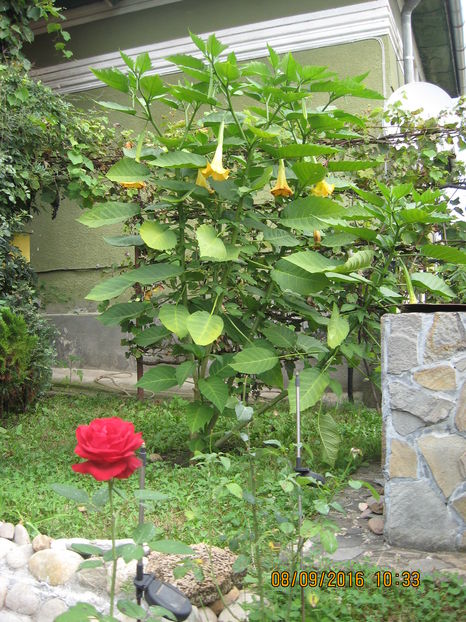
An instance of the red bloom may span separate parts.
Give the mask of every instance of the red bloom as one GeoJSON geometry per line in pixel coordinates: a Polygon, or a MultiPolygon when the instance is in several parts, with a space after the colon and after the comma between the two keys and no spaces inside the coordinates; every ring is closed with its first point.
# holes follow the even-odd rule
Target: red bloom
{"type": "Polygon", "coordinates": [[[135,433],[133,424],[116,417],[93,420],[89,425],[79,425],[76,431],[76,435],[78,443],[75,449],[75,454],[89,461],[72,465],[72,469],[76,472],[91,475],[98,481],[107,481],[113,478],[124,479],[130,477],[133,472],[143,464],[133,452],[143,444],[142,433],[135,433]]]}

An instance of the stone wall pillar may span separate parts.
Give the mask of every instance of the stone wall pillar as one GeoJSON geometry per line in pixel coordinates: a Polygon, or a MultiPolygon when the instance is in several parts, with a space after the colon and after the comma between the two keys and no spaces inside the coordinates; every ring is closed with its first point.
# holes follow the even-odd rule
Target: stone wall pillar
{"type": "Polygon", "coordinates": [[[466,313],[438,312],[433,314],[421,313],[386,315],[382,318],[382,408],[386,448],[384,464],[385,490],[385,537],[390,544],[429,551],[438,550],[466,550],[466,313]]]}

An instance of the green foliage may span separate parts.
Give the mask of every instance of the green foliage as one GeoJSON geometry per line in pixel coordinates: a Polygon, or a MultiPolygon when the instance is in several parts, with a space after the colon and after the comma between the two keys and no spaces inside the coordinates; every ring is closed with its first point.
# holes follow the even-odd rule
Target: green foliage
{"type": "MultiPolygon", "coordinates": [[[[122,55],[129,70],[125,73],[115,69],[93,70],[106,85],[128,95],[128,106],[119,112],[143,118],[155,133],[152,137],[142,130],[138,139],[107,172],[105,181],[129,187],[141,212],[126,219],[126,235],[138,236],[138,267],[96,285],[87,298],[108,304],[133,286],[132,300],[149,302],[151,307],[121,321],[121,327],[135,337],[126,344],[137,358],[160,343],[159,322],[170,332],[173,352],[181,357],[179,371],[162,365],[149,370],[138,385],[157,393],[192,375],[196,405],[188,420],[193,448],[204,448],[213,441],[218,449],[226,440],[214,430],[224,418],[238,433],[250,420],[234,415],[234,405],[267,386],[281,389],[278,401],[288,396],[293,411],[293,380],[288,392],[283,390],[283,375],[293,377],[296,360],[304,363],[301,386],[304,409],[320,400],[325,389],[342,390],[327,374],[331,367],[346,359],[351,368],[364,364],[367,376],[378,355],[379,317],[406,296],[403,260],[414,277],[410,281],[431,299],[456,297],[461,292],[462,272],[442,279],[440,262],[462,257],[459,250],[432,254],[428,246],[433,226],[456,228],[442,192],[431,188],[422,168],[415,179],[406,169],[409,159],[390,176],[384,176],[385,145],[381,148],[366,140],[372,121],[338,110],[334,103],[346,96],[378,100],[381,96],[364,86],[364,76],[340,79],[326,68],[302,65],[289,53],[281,58],[270,48],[268,61],[239,64],[233,51],[226,59],[217,57],[225,48],[213,35],[206,41],[191,35],[203,58],[179,55],[169,57],[186,76],[176,84],[164,83],[161,77],[151,75],[150,58],[144,53],[134,61],[122,55]],[[155,121],[154,104],[175,110],[181,120],[164,129],[155,121]],[[254,102],[241,112],[234,105],[236,96],[247,96],[254,102]],[[324,108],[312,106],[315,92],[327,94],[324,108]],[[308,356],[316,357],[311,369],[308,356]]],[[[336,448],[331,420],[323,418],[319,430],[326,445],[328,463],[334,462],[336,448]]],[[[106,224],[102,214],[92,217],[95,207],[80,222],[106,224]]],[[[111,200],[105,205],[108,213],[120,216],[121,203],[111,200]]]]}

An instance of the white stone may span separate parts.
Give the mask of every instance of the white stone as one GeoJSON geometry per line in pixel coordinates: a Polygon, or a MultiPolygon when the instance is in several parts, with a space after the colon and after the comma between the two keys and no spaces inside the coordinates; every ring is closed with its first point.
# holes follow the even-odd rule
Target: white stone
{"type": "MultiPolygon", "coordinates": [[[[123,559],[119,558],[117,561],[117,568],[115,588],[115,593],[119,593],[125,583],[132,582],[135,576],[136,572],[137,560],[132,560],[128,563],[125,563],[123,559]]],[[[110,594],[112,569],[113,564],[109,563],[107,566],[107,590],[110,594]]]]}
{"type": "Polygon", "coordinates": [[[31,618],[29,616],[25,615],[18,614],[10,611],[5,611],[1,612],[0,610],[0,622],[31,622],[31,618]]]}
{"type": "Polygon", "coordinates": [[[15,543],[19,545],[23,545],[30,544],[31,542],[29,535],[26,528],[21,524],[16,524],[14,531],[14,539],[15,543]]]}
{"type": "Polygon", "coordinates": [[[260,599],[259,595],[252,592],[246,589],[244,589],[240,591],[238,598],[236,602],[239,604],[246,604],[259,601],[260,599]]]}
{"type": "Polygon", "coordinates": [[[40,605],[40,600],[36,593],[29,584],[17,582],[12,588],[8,590],[5,602],[6,607],[16,612],[17,613],[30,615],[36,613],[40,605]]]}
{"type": "Polygon", "coordinates": [[[217,622],[218,619],[217,616],[210,607],[203,607],[198,609],[198,614],[199,622],[217,622]]]}
{"type": "Polygon", "coordinates": [[[15,569],[20,568],[26,565],[33,553],[33,549],[31,544],[25,544],[16,547],[8,553],[6,557],[6,561],[8,565],[11,569],[15,569]]]}
{"type": "Polygon", "coordinates": [[[54,622],[55,618],[62,613],[67,612],[67,606],[64,601],[58,598],[53,598],[42,605],[36,622],[54,622]]]}
{"type": "Polygon", "coordinates": [[[0,522],[0,538],[5,538],[11,540],[14,538],[14,525],[11,523],[6,523],[2,522],[1,524],[0,522]]]}
{"type": "Polygon", "coordinates": [[[33,550],[36,552],[40,550],[42,550],[47,549],[51,547],[52,540],[49,536],[42,534],[37,534],[39,535],[35,536],[32,542],[33,550]]]}
{"type": "Polygon", "coordinates": [[[51,585],[60,585],[67,582],[74,574],[83,560],[79,554],[72,551],[62,550],[44,549],[33,554],[29,561],[29,568],[34,577],[40,581],[46,581],[51,585]]]}
{"type": "Polygon", "coordinates": [[[190,614],[186,620],[186,622],[199,622],[199,618],[198,609],[196,606],[192,605],[192,610],[190,614]]]}
{"type": "Polygon", "coordinates": [[[107,573],[106,569],[104,565],[93,568],[84,568],[77,571],[77,577],[80,584],[84,587],[89,588],[93,590],[100,591],[105,591],[107,586],[107,573]]]}
{"type": "Polygon", "coordinates": [[[3,538],[0,537],[0,560],[6,556],[10,551],[16,548],[16,546],[11,540],[3,538]]]}
{"type": "Polygon", "coordinates": [[[3,606],[5,601],[7,590],[8,585],[8,581],[4,577],[0,577],[0,608],[1,610],[3,606]]]}
{"type": "Polygon", "coordinates": [[[248,620],[248,615],[241,605],[237,603],[233,603],[233,604],[223,610],[220,614],[218,618],[218,622],[243,622],[248,620]]]}

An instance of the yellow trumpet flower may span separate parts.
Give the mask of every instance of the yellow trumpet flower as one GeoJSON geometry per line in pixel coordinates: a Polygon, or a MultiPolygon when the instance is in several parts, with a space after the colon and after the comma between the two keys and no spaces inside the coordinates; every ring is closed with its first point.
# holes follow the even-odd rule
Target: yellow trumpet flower
{"type": "Polygon", "coordinates": [[[203,176],[207,178],[211,176],[216,181],[223,181],[229,178],[229,169],[223,169],[222,159],[224,127],[224,121],[222,121],[219,130],[218,143],[212,162],[207,164],[207,167],[201,170],[203,176]]]}
{"type": "Polygon", "coordinates": [[[316,246],[319,246],[321,242],[321,234],[319,230],[314,230],[313,234],[314,242],[316,246]]]}
{"type": "Polygon", "coordinates": [[[121,186],[125,188],[132,189],[140,189],[146,187],[146,183],[143,181],[137,181],[135,182],[119,182],[121,186]]]}
{"type": "Polygon", "coordinates": [[[198,169],[197,177],[196,180],[195,184],[206,189],[210,194],[214,193],[214,191],[203,174],[201,169],[198,169]]]}
{"type": "Polygon", "coordinates": [[[333,193],[335,186],[326,182],[327,181],[323,180],[314,185],[312,191],[312,195],[320,197],[325,197],[329,196],[333,193]]]}
{"type": "Polygon", "coordinates": [[[289,186],[286,179],[284,160],[280,159],[279,163],[277,179],[275,186],[271,189],[271,193],[275,196],[283,196],[287,197],[292,195],[294,192],[289,186]]]}

